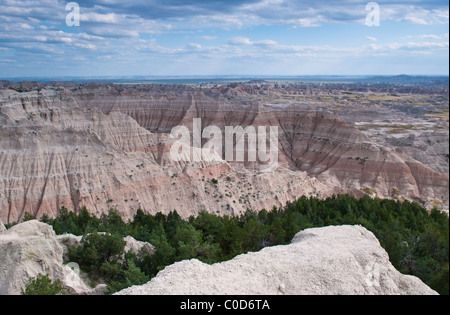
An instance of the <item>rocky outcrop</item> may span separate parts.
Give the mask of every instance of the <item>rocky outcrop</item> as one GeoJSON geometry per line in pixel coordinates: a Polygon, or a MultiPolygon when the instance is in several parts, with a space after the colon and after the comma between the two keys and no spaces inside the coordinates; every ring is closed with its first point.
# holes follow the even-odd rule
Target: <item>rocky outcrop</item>
{"type": "Polygon", "coordinates": [[[125,253],[132,252],[136,254],[143,253],[152,255],[155,251],[155,247],[147,242],[138,241],[132,237],[131,236],[127,236],[124,240],[126,243],[125,250],[124,248],[125,253]]]}
{"type": "MultiPolygon", "coordinates": [[[[155,250],[154,246],[147,242],[139,241],[130,236],[124,238],[125,243],[124,253],[132,252],[136,254],[142,253],[147,254],[154,254],[155,250]]],[[[68,248],[73,247],[77,247],[81,244],[83,237],[81,236],[77,236],[70,234],[65,234],[57,236],[57,241],[61,244],[63,248],[64,260],[67,261],[68,259],[68,248]]],[[[98,233],[101,234],[106,234],[104,233],[98,233]]]]}
{"type": "Polygon", "coordinates": [[[69,266],[63,265],[63,249],[57,240],[56,236],[51,226],[35,221],[30,221],[17,225],[0,235],[0,278],[0,295],[19,295],[28,283],[29,278],[35,277],[39,274],[48,275],[53,280],[61,280],[63,286],[70,290],[70,294],[100,294],[104,292],[105,286],[101,285],[94,289],[87,286],[80,277],[78,273],[69,266]]]}
{"type": "Polygon", "coordinates": [[[65,234],[56,236],[58,243],[62,246],[63,250],[63,261],[69,261],[69,255],[68,257],[69,248],[72,247],[77,247],[81,244],[82,236],[77,236],[70,234],[65,234]]]}
{"type": "Polygon", "coordinates": [[[388,137],[383,140],[392,146],[399,148],[413,158],[429,166],[436,171],[443,173],[449,173],[449,133],[442,127],[443,130],[424,132],[418,135],[413,134],[402,137],[388,137]]]}
{"type": "Polygon", "coordinates": [[[118,293],[120,295],[278,295],[433,295],[437,294],[417,278],[400,274],[392,265],[386,252],[372,233],[360,226],[342,226],[306,230],[296,235],[291,245],[267,248],[257,253],[251,253],[239,256],[230,261],[213,265],[204,264],[197,260],[183,261],[168,267],[162,271],[148,284],[132,287],[118,293]]]}

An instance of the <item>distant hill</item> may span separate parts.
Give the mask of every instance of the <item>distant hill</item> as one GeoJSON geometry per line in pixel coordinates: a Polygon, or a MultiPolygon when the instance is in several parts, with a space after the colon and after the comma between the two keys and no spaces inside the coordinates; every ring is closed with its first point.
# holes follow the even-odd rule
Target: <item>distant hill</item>
{"type": "Polygon", "coordinates": [[[434,85],[432,86],[439,85],[447,85],[448,87],[449,81],[449,76],[420,76],[400,75],[395,76],[379,76],[371,77],[364,81],[376,84],[385,84],[408,85],[416,85],[427,86],[434,85]]]}

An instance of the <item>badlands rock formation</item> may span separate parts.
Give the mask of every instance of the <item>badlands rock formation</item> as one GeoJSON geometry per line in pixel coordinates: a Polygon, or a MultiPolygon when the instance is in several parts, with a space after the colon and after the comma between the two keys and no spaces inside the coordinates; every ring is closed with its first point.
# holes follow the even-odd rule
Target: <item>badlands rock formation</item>
{"type": "Polygon", "coordinates": [[[340,193],[350,193],[361,197],[364,191],[370,191],[381,197],[407,199],[426,204],[441,205],[443,209],[448,209],[449,175],[433,170],[397,149],[377,144],[353,126],[340,120],[337,115],[327,112],[323,105],[312,102],[295,102],[280,104],[270,90],[253,88],[245,89],[238,85],[219,89],[199,88],[180,86],[91,84],[87,86],[52,88],[20,93],[10,89],[0,90],[0,218],[6,223],[19,222],[27,212],[38,218],[44,214],[55,217],[62,206],[77,212],[84,205],[93,213],[99,215],[115,207],[127,218],[131,218],[139,208],[149,213],[177,211],[185,218],[202,210],[225,215],[236,215],[249,208],[258,209],[280,206],[303,195],[324,197],[340,193]],[[175,141],[169,134],[174,126],[183,125],[192,130],[193,118],[202,118],[202,127],[216,126],[223,130],[227,126],[277,126],[279,131],[279,168],[271,173],[261,173],[258,163],[225,161],[209,150],[192,149],[194,156],[207,156],[200,162],[175,162],[170,157],[170,151],[175,141]]]}
{"type": "Polygon", "coordinates": [[[12,228],[0,235],[0,295],[16,295],[20,294],[22,289],[27,285],[29,278],[35,277],[39,274],[48,274],[52,280],[60,279],[63,286],[69,289],[72,294],[99,294],[105,291],[105,286],[101,285],[94,289],[88,287],[74,271],[63,264],[63,248],[58,241],[54,232],[51,226],[35,221],[28,221],[12,228]]]}
{"type": "Polygon", "coordinates": [[[183,261],[168,267],[162,271],[150,282],[142,286],[132,287],[118,293],[120,295],[249,295],[417,295],[435,295],[437,294],[417,278],[400,274],[390,263],[388,256],[372,233],[360,226],[340,226],[306,230],[296,235],[291,245],[267,248],[259,252],[239,256],[230,261],[213,265],[206,265],[197,260],[183,261]]]}

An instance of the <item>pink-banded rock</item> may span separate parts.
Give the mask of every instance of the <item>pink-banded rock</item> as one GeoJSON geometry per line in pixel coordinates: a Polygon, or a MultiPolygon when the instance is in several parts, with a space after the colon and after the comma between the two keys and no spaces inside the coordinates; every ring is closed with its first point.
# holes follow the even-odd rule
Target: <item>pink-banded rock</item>
{"type": "MultiPolygon", "coordinates": [[[[75,211],[85,206],[97,216],[113,208],[118,209],[125,218],[131,218],[139,208],[149,213],[177,211],[185,218],[204,210],[224,215],[236,215],[248,209],[270,209],[296,199],[303,195],[325,197],[340,193],[350,193],[361,197],[366,190],[382,198],[407,199],[448,209],[448,174],[436,172],[401,151],[376,144],[356,128],[342,121],[335,115],[302,103],[289,105],[263,104],[251,100],[251,95],[265,95],[266,90],[231,86],[229,91],[178,86],[117,86],[109,84],[95,84],[84,87],[55,91],[47,88],[39,92],[20,93],[10,90],[0,90],[0,216],[5,223],[20,221],[26,212],[38,217],[45,214],[55,217],[62,206],[75,211]],[[214,125],[222,130],[227,126],[277,126],[279,131],[279,167],[272,173],[260,173],[258,163],[242,163],[220,160],[193,162],[173,162],[169,153],[175,140],[169,134],[174,126],[183,125],[191,129],[194,118],[202,118],[203,128],[214,125]],[[228,100],[233,93],[239,96],[242,101],[228,100]]],[[[193,153],[198,155],[200,149],[192,149],[193,153]]]]}

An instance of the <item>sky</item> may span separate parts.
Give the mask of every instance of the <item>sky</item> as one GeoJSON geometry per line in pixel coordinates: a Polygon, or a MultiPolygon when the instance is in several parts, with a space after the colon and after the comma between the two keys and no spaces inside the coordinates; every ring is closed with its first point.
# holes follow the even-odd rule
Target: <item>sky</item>
{"type": "Polygon", "coordinates": [[[23,77],[55,77],[206,76],[235,75],[250,76],[355,75],[449,75],[449,2],[440,0],[379,0],[374,4],[369,0],[140,0],[80,0],[76,2],[80,11],[68,0],[0,0],[0,79],[23,77]]]}

